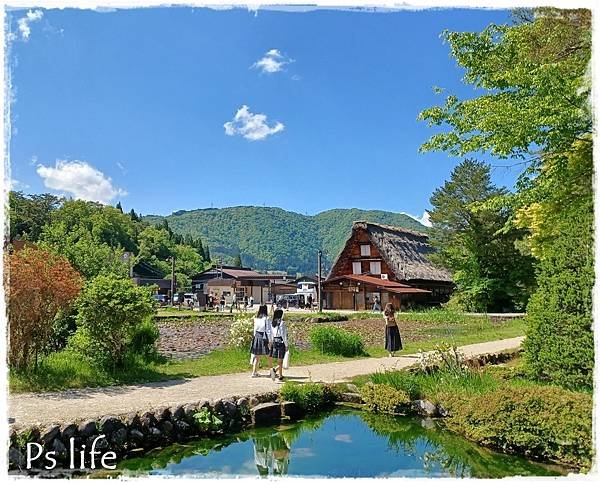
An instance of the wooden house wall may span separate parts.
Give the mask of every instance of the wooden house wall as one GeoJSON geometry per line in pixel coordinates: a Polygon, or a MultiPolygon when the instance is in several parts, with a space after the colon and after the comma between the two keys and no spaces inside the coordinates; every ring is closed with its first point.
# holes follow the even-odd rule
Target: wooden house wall
{"type": "Polygon", "coordinates": [[[363,229],[358,230],[354,230],[350,240],[344,248],[329,278],[344,275],[353,274],[353,262],[361,261],[362,265],[362,273],[370,273],[370,261],[381,261],[381,273],[388,274],[389,280],[397,280],[394,273],[382,257],[377,246],[371,242],[368,232],[363,229]],[[370,245],[371,256],[361,256],[361,245],[370,245]]]}

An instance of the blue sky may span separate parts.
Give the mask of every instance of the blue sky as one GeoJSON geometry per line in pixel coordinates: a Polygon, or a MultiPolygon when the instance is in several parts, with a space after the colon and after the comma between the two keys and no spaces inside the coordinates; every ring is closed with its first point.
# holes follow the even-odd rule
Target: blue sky
{"type": "MultiPolygon", "coordinates": [[[[14,10],[7,13],[13,38],[9,50],[14,100],[11,107],[12,127],[10,150],[13,186],[29,193],[51,192],[121,204],[144,214],[166,214],[182,209],[244,205],[277,206],[309,215],[331,208],[355,207],[421,214],[429,207],[429,197],[460,160],[442,153],[420,154],[417,148],[434,132],[416,119],[420,111],[443,100],[431,90],[436,85],[461,96],[473,96],[473,90],[461,83],[462,74],[439,36],[442,30],[479,31],[492,22],[510,22],[508,10],[434,10],[375,13],[323,10],[301,13],[245,9],[155,8],[126,10],[104,13],[82,10],[14,10]]],[[[511,187],[518,173],[495,169],[494,182],[511,187]]]]}

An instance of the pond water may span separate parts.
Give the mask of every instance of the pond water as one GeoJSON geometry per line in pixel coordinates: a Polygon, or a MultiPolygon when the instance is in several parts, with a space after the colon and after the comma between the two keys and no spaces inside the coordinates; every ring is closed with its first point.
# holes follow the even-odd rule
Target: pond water
{"type": "Polygon", "coordinates": [[[560,475],[564,473],[562,469],[528,461],[524,458],[491,452],[441,428],[435,421],[406,417],[391,417],[350,410],[340,410],[323,416],[304,420],[296,423],[248,430],[236,435],[175,445],[149,454],[144,457],[124,460],[119,465],[118,474],[135,476],[144,475],[219,477],[273,475],[346,477],[467,477],[492,478],[519,475],[560,475]]]}

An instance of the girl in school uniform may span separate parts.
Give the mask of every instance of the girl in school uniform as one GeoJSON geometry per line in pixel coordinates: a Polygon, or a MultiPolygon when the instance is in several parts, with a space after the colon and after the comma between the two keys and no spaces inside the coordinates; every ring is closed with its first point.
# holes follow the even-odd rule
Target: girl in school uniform
{"type": "Polygon", "coordinates": [[[393,357],[395,352],[402,349],[402,344],[400,335],[396,320],[395,319],[395,309],[392,303],[388,303],[386,306],[383,314],[385,322],[385,347],[388,352],[390,357],[393,357]]]}
{"type": "Polygon", "coordinates": [[[262,356],[268,356],[269,364],[270,368],[272,365],[272,360],[270,354],[270,342],[271,338],[270,334],[271,330],[271,326],[268,320],[268,310],[266,305],[260,305],[257,315],[254,319],[254,331],[251,349],[251,353],[253,355],[253,364],[252,377],[258,377],[258,370],[262,356]]]}
{"type": "Polygon", "coordinates": [[[271,324],[270,338],[271,344],[271,357],[279,362],[277,368],[271,368],[271,376],[272,380],[278,379],[279,381],[283,381],[283,361],[288,347],[287,328],[283,320],[283,309],[277,309],[274,312],[271,324]]]}

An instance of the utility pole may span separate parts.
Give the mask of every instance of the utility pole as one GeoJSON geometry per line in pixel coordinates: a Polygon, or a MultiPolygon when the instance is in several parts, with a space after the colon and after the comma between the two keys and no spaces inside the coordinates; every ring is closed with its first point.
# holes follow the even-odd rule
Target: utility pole
{"type": "Polygon", "coordinates": [[[318,255],[317,259],[318,267],[318,293],[317,298],[318,296],[318,304],[319,312],[322,312],[323,309],[322,294],[322,251],[318,249],[318,255]]]}
{"type": "Polygon", "coordinates": [[[171,306],[175,305],[174,304],[175,286],[175,257],[174,255],[170,257],[169,258],[171,262],[171,306]]]}

